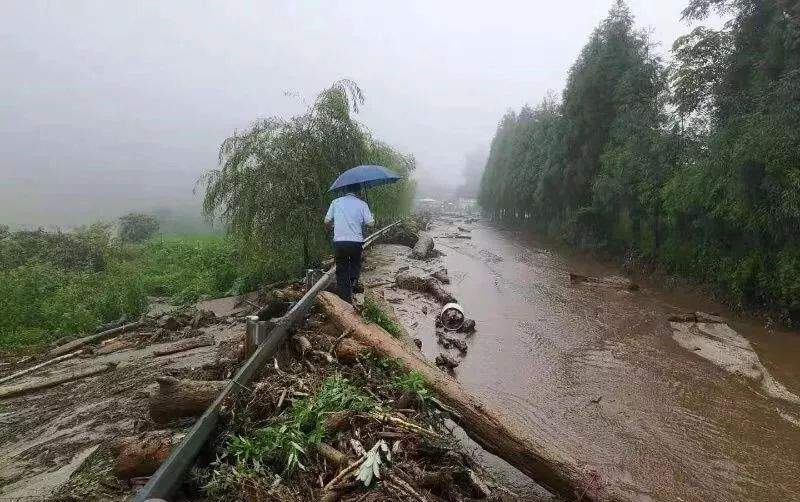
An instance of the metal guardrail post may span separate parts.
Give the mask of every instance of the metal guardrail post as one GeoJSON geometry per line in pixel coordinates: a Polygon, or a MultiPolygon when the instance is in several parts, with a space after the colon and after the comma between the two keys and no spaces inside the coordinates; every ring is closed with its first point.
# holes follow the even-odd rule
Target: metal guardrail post
{"type": "MultiPolygon", "coordinates": [[[[134,502],[142,502],[164,500],[171,495],[181,482],[185,474],[194,462],[201,449],[219,422],[219,411],[223,402],[228,398],[235,396],[241,388],[245,387],[269,358],[273,355],[289,334],[291,328],[299,322],[310,308],[317,294],[328,287],[335,275],[335,267],[331,267],[279,321],[260,344],[256,347],[254,343],[252,356],[242,365],[233,378],[195,423],[181,442],[171,453],[149,480],[135,495],[134,502]]],[[[257,337],[269,328],[268,322],[254,320],[252,329],[248,319],[247,332],[247,340],[253,335],[257,337]]],[[[364,248],[368,247],[387,231],[403,220],[399,220],[373,233],[364,241],[364,248]]]]}

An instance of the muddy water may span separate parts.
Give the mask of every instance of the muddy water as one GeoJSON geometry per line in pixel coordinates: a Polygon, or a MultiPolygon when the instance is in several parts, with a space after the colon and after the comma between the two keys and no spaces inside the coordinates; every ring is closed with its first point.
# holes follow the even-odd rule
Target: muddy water
{"type": "MultiPolygon", "coordinates": [[[[759,381],[726,370],[676,342],[667,317],[676,312],[700,310],[723,313],[729,325],[749,342],[766,371],[789,392],[800,396],[800,334],[767,330],[756,323],[736,318],[722,307],[690,292],[665,292],[656,284],[644,284],[641,291],[633,293],[569,283],[568,272],[600,276],[620,273],[587,259],[547,249],[529,237],[479,224],[471,226],[471,240],[439,238],[436,246],[446,252],[445,262],[453,282],[451,288],[469,315],[478,321],[479,331],[470,341],[469,354],[457,370],[457,378],[545,440],[560,447],[581,464],[625,485],[642,500],[687,501],[777,501],[800,500],[800,405],[769,395],[759,381]]],[[[440,235],[456,228],[440,224],[436,230],[440,235]]]]}

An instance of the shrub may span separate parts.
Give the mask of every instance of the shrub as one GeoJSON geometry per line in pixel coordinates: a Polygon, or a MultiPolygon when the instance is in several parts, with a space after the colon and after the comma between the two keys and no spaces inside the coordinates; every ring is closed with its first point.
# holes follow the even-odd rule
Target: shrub
{"type": "Polygon", "coordinates": [[[119,237],[123,242],[132,243],[139,243],[144,241],[155,235],[159,228],[159,221],[153,216],[141,213],[130,213],[119,218],[119,237]]]}

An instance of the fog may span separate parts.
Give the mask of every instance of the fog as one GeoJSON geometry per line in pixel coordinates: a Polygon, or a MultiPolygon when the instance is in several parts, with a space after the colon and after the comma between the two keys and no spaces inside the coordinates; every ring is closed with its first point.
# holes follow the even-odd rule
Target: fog
{"type": "MultiPolygon", "coordinates": [[[[199,198],[191,192],[203,171],[215,166],[219,142],[258,117],[297,114],[321,90],[339,78],[352,78],[364,89],[367,101],[358,117],[377,137],[416,157],[422,184],[459,185],[466,157],[486,151],[500,116],[508,109],[538,101],[549,90],[561,91],[570,66],[593,29],[607,13],[611,0],[580,0],[556,2],[374,2],[209,2],[187,1],[151,2],[40,2],[0,0],[0,223],[19,225],[74,225],[100,218],[113,219],[128,210],[196,206],[199,198]]],[[[630,0],[638,25],[649,28],[666,56],[673,40],[691,28],[679,20],[687,0],[630,0]]]]}

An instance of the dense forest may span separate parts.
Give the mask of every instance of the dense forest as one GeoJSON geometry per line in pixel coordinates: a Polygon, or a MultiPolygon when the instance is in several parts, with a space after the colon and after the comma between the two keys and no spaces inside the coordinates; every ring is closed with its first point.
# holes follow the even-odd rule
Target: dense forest
{"type": "Polygon", "coordinates": [[[692,0],[683,12],[683,19],[697,23],[718,12],[728,20],[721,30],[700,26],[674,42],[670,63],[659,57],[646,33],[636,27],[628,7],[620,0],[591,35],[571,69],[562,96],[548,95],[537,105],[506,114],[499,123],[482,180],[479,197],[482,207],[494,217],[515,221],[577,245],[616,253],[627,252],[646,262],[658,264],[668,271],[715,284],[736,306],[777,308],[786,322],[800,319],[800,2],[793,0],[692,0]]]}

